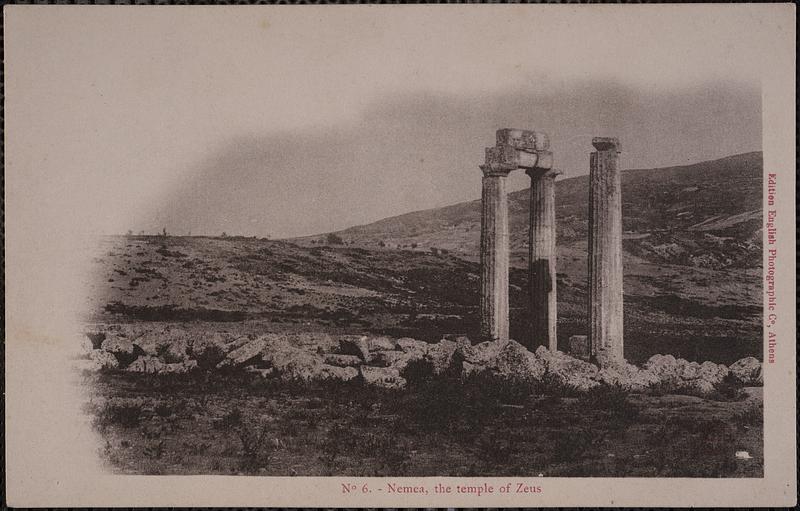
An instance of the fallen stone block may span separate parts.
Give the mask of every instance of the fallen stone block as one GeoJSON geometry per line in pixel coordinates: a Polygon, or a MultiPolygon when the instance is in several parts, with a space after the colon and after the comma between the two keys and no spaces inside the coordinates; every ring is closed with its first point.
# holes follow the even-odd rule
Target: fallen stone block
{"type": "Polygon", "coordinates": [[[274,368],[261,368],[254,366],[248,366],[243,369],[247,373],[255,375],[263,379],[269,379],[276,375],[276,372],[274,368]]]}
{"type": "Polygon", "coordinates": [[[406,353],[418,353],[423,356],[424,356],[428,349],[429,345],[427,342],[410,338],[402,338],[397,340],[397,345],[400,350],[406,353]]]}
{"type": "Polygon", "coordinates": [[[370,352],[385,351],[391,351],[396,349],[397,347],[396,341],[395,341],[388,337],[383,336],[379,337],[375,337],[368,340],[368,349],[370,352]]]}
{"type": "Polygon", "coordinates": [[[597,377],[597,381],[604,385],[613,386],[617,386],[632,392],[642,392],[659,383],[660,379],[655,374],[627,363],[619,363],[610,365],[599,370],[597,377]]]}
{"type": "Polygon", "coordinates": [[[127,371],[131,372],[146,373],[153,374],[162,372],[164,369],[166,364],[156,357],[145,355],[146,356],[141,356],[131,363],[126,369],[127,371]]]}
{"type": "Polygon", "coordinates": [[[453,355],[458,345],[456,342],[444,339],[435,344],[430,344],[424,358],[427,361],[431,364],[433,373],[436,375],[444,374],[451,366],[453,355]]]}
{"type": "Polygon", "coordinates": [[[359,370],[354,367],[342,367],[324,364],[320,368],[318,379],[325,381],[333,381],[348,382],[359,376],[359,370]]]}
{"type": "Polygon", "coordinates": [[[719,384],[729,373],[728,367],[722,364],[717,364],[713,362],[708,361],[701,363],[698,372],[698,377],[715,385],[719,384]]]}
{"type": "Polygon", "coordinates": [[[680,377],[684,380],[694,380],[700,378],[700,364],[696,362],[687,362],[682,364],[680,377]]]}
{"type": "Polygon", "coordinates": [[[265,336],[261,336],[228,353],[225,359],[216,366],[220,368],[230,366],[241,366],[259,357],[266,346],[268,338],[265,336]]]}
{"type": "Polygon", "coordinates": [[[198,367],[197,361],[193,360],[186,360],[181,362],[165,364],[160,372],[163,373],[184,374],[190,372],[194,370],[198,367]]]}
{"type": "Polygon", "coordinates": [[[113,370],[119,368],[119,363],[117,359],[113,354],[99,350],[94,350],[90,355],[90,359],[98,365],[99,369],[104,370],[113,370]]]}
{"type": "Polygon", "coordinates": [[[369,344],[366,336],[346,336],[339,339],[339,354],[359,356],[363,361],[368,362],[370,359],[369,344]]]}
{"type": "Polygon", "coordinates": [[[759,386],[763,385],[763,374],[761,362],[757,359],[753,357],[747,357],[734,362],[729,368],[730,373],[740,384],[747,386],[759,386]]]}
{"type": "Polygon", "coordinates": [[[264,350],[262,357],[262,361],[268,365],[272,366],[283,380],[304,381],[306,382],[318,379],[323,366],[323,361],[322,357],[315,353],[289,345],[285,340],[272,341],[264,350]]]}
{"type": "Polygon", "coordinates": [[[115,335],[108,335],[106,339],[102,342],[101,349],[106,352],[114,355],[117,359],[120,367],[125,367],[137,359],[137,358],[146,354],[141,348],[128,338],[115,335]]]}
{"type": "Polygon", "coordinates": [[[683,371],[683,364],[672,355],[667,355],[655,354],[644,364],[644,369],[655,375],[664,383],[672,383],[676,384],[681,378],[683,371]]]}
{"type": "Polygon", "coordinates": [[[598,378],[599,368],[593,364],[574,358],[559,351],[551,351],[541,345],[536,351],[536,356],[545,362],[546,366],[546,374],[551,378],[553,383],[575,390],[582,391],[588,390],[599,385],[598,378]]]}
{"type": "Polygon", "coordinates": [[[360,374],[365,384],[367,385],[390,389],[401,389],[405,387],[407,382],[403,377],[401,377],[398,370],[393,368],[381,368],[362,365],[360,368],[360,374]]]}
{"type": "Polygon", "coordinates": [[[381,351],[373,354],[370,364],[375,366],[384,367],[396,367],[400,372],[404,369],[411,357],[412,356],[401,351],[381,351]]]}
{"type": "Polygon", "coordinates": [[[361,357],[353,355],[329,354],[325,354],[323,357],[323,361],[325,364],[342,367],[356,367],[362,364],[362,360],[361,357]]]}

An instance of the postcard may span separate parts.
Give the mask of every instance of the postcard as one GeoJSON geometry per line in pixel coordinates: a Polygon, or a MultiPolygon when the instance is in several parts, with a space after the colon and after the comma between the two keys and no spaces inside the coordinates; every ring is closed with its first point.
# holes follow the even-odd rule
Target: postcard
{"type": "Polygon", "coordinates": [[[795,7],[790,4],[651,5],[125,6],[8,5],[4,7],[6,503],[12,507],[179,506],[327,507],[786,506],[796,505],[795,308],[795,7]]]}

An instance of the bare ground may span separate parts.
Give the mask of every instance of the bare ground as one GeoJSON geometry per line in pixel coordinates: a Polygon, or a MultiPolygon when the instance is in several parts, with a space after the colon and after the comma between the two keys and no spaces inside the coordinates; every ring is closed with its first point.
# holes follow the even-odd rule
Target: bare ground
{"type": "Polygon", "coordinates": [[[391,391],[352,384],[327,384],[323,387],[171,375],[147,376],[120,373],[86,376],[94,394],[86,406],[105,442],[100,454],[113,472],[131,474],[257,474],[262,475],[451,476],[503,475],[510,476],[763,477],[763,427],[760,389],[748,389],[729,401],[715,401],[689,396],[628,395],[606,389],[582,396],[558,395],[521,387],[495,388],[444,380],[418,382],[405,391],[391,391]],[[747,451],[752,459],[736,459],[736,451],[747,451]]]}

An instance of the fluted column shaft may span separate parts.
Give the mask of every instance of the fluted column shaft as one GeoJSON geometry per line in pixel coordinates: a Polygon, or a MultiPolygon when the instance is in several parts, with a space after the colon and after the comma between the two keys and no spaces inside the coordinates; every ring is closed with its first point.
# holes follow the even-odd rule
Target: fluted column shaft
{"type": "Polygon", "coordinates": [[[506,180],[509,171],[493,169],[489,164],[480,167],[484,172],[482,191],[481,260],[481,290],[480,301],[481,335],[484,339],[495,340],[499,339],[508,340],[509,324],[509,237],[506,180]]]}
{"type": "Polygon", "coordinates": [[[531,177],[530,197],[529,252],[529,266],[530,336],[526,344],[529,349],[534,349],[539,346],[544,346],[551,350],[557,350],[557,293],[555,195],[555,178],[559,172],[551,170],[531,169],[526,172],[531,177]]]}
{"type": "Polygon", "coordinates": [[[623,291],[621,179],[618,163],[619,142],[614,139],[594,138],[593,143],[597,151],[590,154],[589,253],[589,283],[590,335],[593,359],[604,367],[624,360],[623,347],[623,291]]]}

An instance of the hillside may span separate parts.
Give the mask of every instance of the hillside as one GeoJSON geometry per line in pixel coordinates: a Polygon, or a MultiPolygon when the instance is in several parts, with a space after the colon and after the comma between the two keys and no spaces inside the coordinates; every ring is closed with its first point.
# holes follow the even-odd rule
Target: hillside
{"type": "MultiPolygon", "coordinates": [[[[753,268],[761,266],[761,211],[762,153],[754,152],[685,166],[650,169],[625,170],[622,175],[624,248],[628,254],[638,256],[649,262],[675,264],[712,268],[753,268]]],[[[335,233],[346,242],[358,246],[380,246],[428,250],[432,247],[447,250],[467,259],[477,260],[480,231],[480,200],[440,208],[410,213],[351,228],[335,233]]],[[[571,255],[587,239],[588,175],[558,181],[556,195],[559,249],[562,255],[571,255]]],[[[523,267],[526,262],[529,204],[528,189],[509,194],[512,264],[523,267]]],[[[325,235],[293,240],[301,244],[314,244],[325,241],[325,235]]]]}
{"type": "MultiPolygon", "coordinates": [[[[117,322],[217,322],[197,326],[205,330],[221,328],[252,332],[306,330],[346,333],[371,332],[435,341],[446,334],[478,336],[479,267],[476,250],[479,237],[479,202],[470,202],[439,209],[412,213],[339,232],[346,244],[326,244],[326,235],[287,241],[237,237],[112,236],[103,238],[94,262],[97,278],[89,294],[89,320],[117,322]]],[[[743,356],[761,356],[760,202],[761,192],[761,154],[751,153],[689,166],[624,172],[624,271],[626,358],[639,362],[656,353],[669,353],[691,360],[730,363],[743,356]]],[[[558,338],[564,347],[569,335],[587,333],[586,218],[587,177],[560,180],[557,191],[559,230],[558,291],[558,338]]],[[[510,276],[511,336],[523,340],[527,334],[527,189],[511,194],[512,268],[510,276]]]]}

